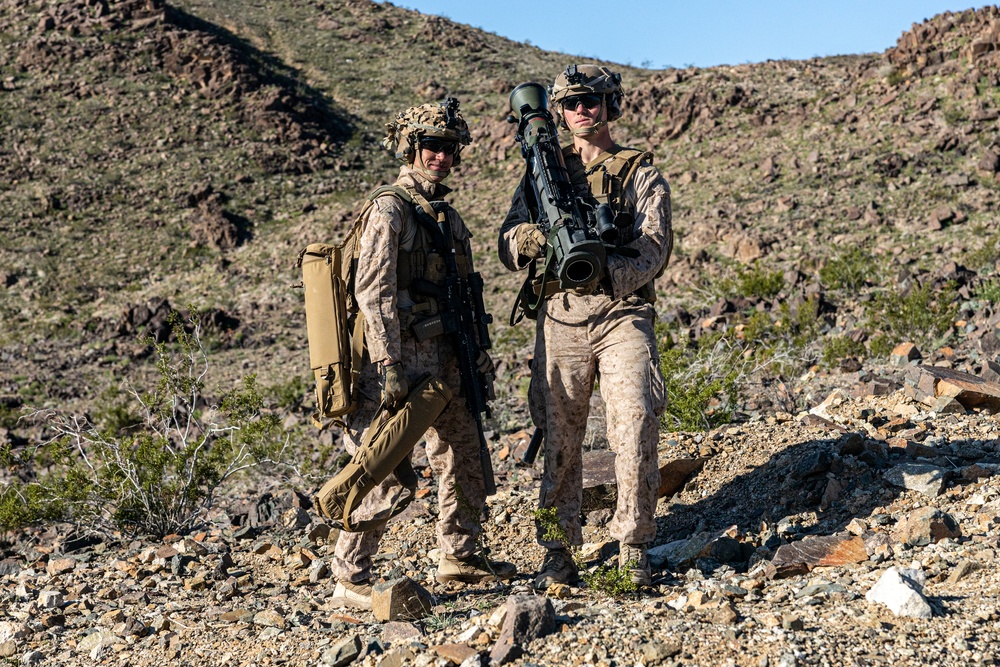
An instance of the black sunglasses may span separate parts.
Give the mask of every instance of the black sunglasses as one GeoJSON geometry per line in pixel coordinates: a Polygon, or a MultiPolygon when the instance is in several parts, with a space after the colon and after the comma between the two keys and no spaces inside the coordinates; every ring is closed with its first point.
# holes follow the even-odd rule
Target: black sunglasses
{"type": "Polygon", "coordinates": [[[428,150],[434,153],[443,153],[447,155],[455,155],[458,149],[458,145],[456,142],[438,138],[422,138],[419,143],[420,148],[428,150]]]}
{"type": "Polygon", "coordinates": [[[574,109],[581,104],[588,109],[593,109],[599,107],[602,101],[602,96],[597,94],[585,94],[581,95],[571,96],[564,99],[562,102],[564,109],[574,109]]]}

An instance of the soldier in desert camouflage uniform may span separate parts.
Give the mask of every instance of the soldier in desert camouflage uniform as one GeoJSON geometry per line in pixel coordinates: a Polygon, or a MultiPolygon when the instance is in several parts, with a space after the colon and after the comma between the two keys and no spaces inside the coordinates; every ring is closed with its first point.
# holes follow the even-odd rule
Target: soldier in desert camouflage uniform
{"type": "MultiPolygon", "coordinates": [[[[466,123],[458,111],[457,101],[450,100],[445,105],[427,104],[406,109],[387,125],[388,135],[382,144],[404,162],[395,185],[403,188],[414,201],[409,203],[390,191],[376,197],[364,225],[356,276],[355,295],[364,318],[369,362],[362,370],[359,380],[361,404],[348,420],[347,448],[353,455],[382,400],[392,408],[405,401],[409,388],[424,372],[436,376],[455,391],[455,396],[425,435],[427,459],[439,479],[437,536],[442,553],[437,575],[439,581],[477,582],[493,578],[510,578],[515,572],[511,563],[492,562],[475,550],[485,509],[485,485],[479,459],[479,444],[475,422],[457,391],[461,385],[456,352],[445,335],[417,341],[413,327],[438,313],[436,301],[415,289],[415,281],[441,282],[446,274],[445,261],[434,246],[429,234],[415,219],[415,206],[441,200],[451,189],[441,183],[460,160],[460,149],[472,140],[466,123]]],[[[358,533],[340,532],[331,569],[338,582],[331,602],[338,607],[371,608],[371,564],[385,528],[358,533]]],[[[453,235],[459,273],[472,271],[468,229],[457,212],[447,205],[447,219],[453,235]]],[[[392,474],[366,497],[356,512],[359,520],[388,505],[402,488],[392,474]]]]}
{"type": "MultiPolygon", "coordinates": [[[[620,543],[619,563],[639,585],[652,581],[645,549],[656,533],[654,519],[659,479],[657,460],[658,418],[667,403],[654,333],[653,282],[666,266],[672,247],[670,188],[660,172],[650,164],[651,154],[618,146],[611,138],[609,123],[621,117],[621,76],[599,65],[571,66],[558,76],[550,90],[554,116],[573,134],[573,144],[562,149],[577,195],[594,205],[607,202],[615,213],[624,212],[635,216],[629,245],[640,252],[637,258],[609,255],[604,273],[591,285],[571,291],[558,291],[544,299],[537,315],[536,340],[529,399],[533,421],[544,430],[544,470],[539,499],[540,508],[556,508],[559,523],[572,544],[581,544],[582,448],[594,383],[598,378],[607,413],[607,437],[616,455],[617,505],[609,531],[620,543]]],[[[534,223],[524,195],[526,181],[521,181],[499,235],[499,259],[511,270],[522,270],[545,254],[546,237],[534,223]]],[[[535,584],[540,588],[577,579],[577,567],[562,544],[545,540],[541,528],[537,538],[548,550],[535,584]]]]}

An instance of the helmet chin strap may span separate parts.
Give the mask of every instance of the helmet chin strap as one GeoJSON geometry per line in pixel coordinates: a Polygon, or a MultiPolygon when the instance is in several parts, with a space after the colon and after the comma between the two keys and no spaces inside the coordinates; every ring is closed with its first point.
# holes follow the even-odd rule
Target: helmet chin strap
{"type": "Polygon", "coordinates": [[[433,182],[438,183],[446,179],[450,174],[450,169],[446,171],[433,171],[426,167],[423,161],[420,149],[418,145],[415,150],[415,158],[411,165],[414,170],[423,175],[433,182]]]}
{"type": "Polygon", "coordinates": [[[585,137],[595,135],[600,129],[600,128],[608,124],[608,121],[602,120],[591,126],[573,129],[572,134],[578,137],[585,137]]]}
{"type": "MultiPolygon", "coordinates": [[[[571,129],[571,133],[576,137],[587,137],[596,134],[603,126],[608,125],[609,121],[607,120],[600,120],[589,126],[571,129]]],[[[602,111],[606,111],[606,100],[603,95],[602,98],[601,107],[602,111]]],[[[603,117],[607,118],[607,113],[603,113],[603,117]]]]}

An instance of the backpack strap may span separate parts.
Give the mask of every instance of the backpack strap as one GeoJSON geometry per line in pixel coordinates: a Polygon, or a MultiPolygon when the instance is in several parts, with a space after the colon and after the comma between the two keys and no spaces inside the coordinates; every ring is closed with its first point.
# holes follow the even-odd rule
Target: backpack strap
{"type": "Polygon", "coordinates": [[[624,193],[643,161],[651,162],[653,157],[652,153],[624,147],[616,146],[610,150],[602,153],[586,166],[587,179],[593,196],[601,203],[609,203],[617,210],[624,206],[624,193]]]}

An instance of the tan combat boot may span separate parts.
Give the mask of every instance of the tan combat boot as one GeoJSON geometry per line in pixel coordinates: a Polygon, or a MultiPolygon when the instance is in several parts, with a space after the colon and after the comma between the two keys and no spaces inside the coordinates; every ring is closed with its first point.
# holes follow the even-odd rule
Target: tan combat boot
{"type": "Polygon", "coordinates": [[[622,544],[620,547],[619,560],[619,568],[626,571],[630,575],[632,582],[640,586],[647,586],[651,585],[651,569],[648,561],[646,544],[622,544]]]}
{"type": "Polygon", "coordinates": [[[333,595],[330,599],[330,605],[336,608],[347,608],[363,610],[370,610],[372,607],[372,586],[366,581],[360,582],[338,581],[333,595]]]}
{"type": "Polygon", "coordinates": [[[512,563],[501,561],[493,561],[481,553],[462,558],[452,555],[442,554],[439,563],[436,579],[439,583],[452,582],[476,583],[510,579],[516,575],[516,568],[512,563]]]}
{"type": "Polygon", "coordinates": [[[554,583],[569,584],[577,582],[579,578],[578,569],[576,564],[568,549],[561,548],[557,549],[549,549],[546,554],[541,568],[536,576],[535,589],[545,590],[554,583]]]}

